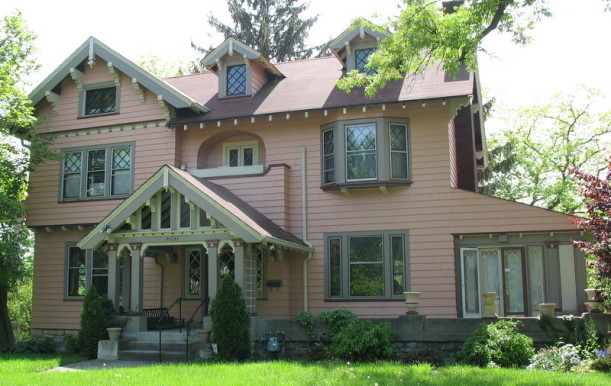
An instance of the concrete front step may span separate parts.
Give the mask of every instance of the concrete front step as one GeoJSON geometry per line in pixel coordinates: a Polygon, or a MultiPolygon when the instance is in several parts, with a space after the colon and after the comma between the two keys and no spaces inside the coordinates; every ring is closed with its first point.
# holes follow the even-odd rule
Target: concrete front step
{"type": "MultiPolygon", "coordinates": [[[[118,354],[118,360],[143,361],[159,361],[159,351],[141,350],[120,350],[118,354]]],[[[185,351],[162,351],[161,356],[161,361],[166,362],[181,362],[187,360],[185,351]]],[[[191,354],[188,356],[193,359],[191,354]]]]}

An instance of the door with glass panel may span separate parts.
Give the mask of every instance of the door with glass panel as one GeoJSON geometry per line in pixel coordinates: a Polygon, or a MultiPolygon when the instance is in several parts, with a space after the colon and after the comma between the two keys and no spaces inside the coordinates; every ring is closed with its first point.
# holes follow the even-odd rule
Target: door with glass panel
{"type": "Polygon", "coordinates": [[[502,248],[503,277],[504,291],[504,310],[506,315],[526,315],[526,279],[524,252],[524,248],[502,248]]]}
{"type": "Polygon", "coordinates": [[[500,305],[502,304],[501,289],[502,282],[500,272],[500,254],[499,249],[490,248],[486,249],[470,248],[462,248],[461,251],[463,314],[466,317],[480,317],[482,305],[482,294],[489,292],[495,292],[497,299],[497,313],[500,313],[500,305]]]}

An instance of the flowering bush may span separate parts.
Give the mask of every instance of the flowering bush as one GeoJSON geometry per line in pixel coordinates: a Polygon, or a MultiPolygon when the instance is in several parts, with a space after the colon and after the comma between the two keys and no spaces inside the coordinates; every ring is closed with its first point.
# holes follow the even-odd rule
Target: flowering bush
{"type": "Polygon", "coordinates": [[[597,355],[597,359],[594,360],[591,365],[591,368],[598,371],[607,372],[611,372],[611,353],[607,351],[603,350],[595,350],[595,354],[597,355]]]}
{"type": "Polygon", "coordinates": [[[531,358],[531,363],[528,367],[528,369],[535,369],[555,371],[563,371],[568,372],[572,367],[580,364],[582,360],[579,354],[579,349],[571,344],[564,344],[566,345],[556,346],[549,349],[543,349],[541,350],[531,358]]]}

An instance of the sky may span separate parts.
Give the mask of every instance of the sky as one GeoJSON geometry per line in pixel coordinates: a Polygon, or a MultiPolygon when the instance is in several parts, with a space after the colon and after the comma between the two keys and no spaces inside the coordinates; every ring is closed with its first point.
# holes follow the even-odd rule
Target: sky
{"type": "MultiPolygon", "coordinates": [[[[32,88],[46,77],[90,36],[94,36],[124,56],[134,61],[151,54],[169,60],[192,60],[198,55],[191,47],[191,40],[204,47],[217,45],[224,40],[207,25],[207,18],[210,13],[230,25],[230,20],[225,1],[179,0],[171,7],[172,2],[131,0],[111,0],[89,3],[78,0],[1,0],[0,15],[5,15],[17,8],[21,10],[29,28],[37,34],[38,59],[42,69],[31,78],[32,88]]],[[[611,53],[609,40],[611,36],[611,12],[604,12],[603,0],[548,0],[554,16],[540,21],[532,33],[533,43],[525,47],[513,45],[505,36],[493,32],[484,42],[484,48],[493,55],[480,54],[480,81],[487,97],[494,96],[500,106],[515,106],[547,101],[552,94],[561,91],[569,91],[579,84],[598,88],[611,98],[611,53]]],[[[317,45],[337,36],[349,26],[352,19],[359,17],[373,19],[372,14],[377,13],[380,21],[398,14],[397,0],[311,0],[307,15],[318,15],[318,21],[310,30],[310,44],[317,45]]]]}

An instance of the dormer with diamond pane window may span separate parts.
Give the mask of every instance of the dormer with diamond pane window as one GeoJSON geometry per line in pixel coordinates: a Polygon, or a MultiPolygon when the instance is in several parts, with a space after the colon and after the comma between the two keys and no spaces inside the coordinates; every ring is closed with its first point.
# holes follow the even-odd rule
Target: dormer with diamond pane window
{"type": "Polygon", "coordinates": [[[258,52],[238,41],[232,38],[229,38],[207,56],[202,62],[206,68],[218,75],[218,97],[223,98],[228,97],[251,96],[255,95],[268,81],[284,77],[277,68],[258,52]]]}
{"type": "Polygon", "coordinates": [[[345,31],[328,45],[337,58],[341,61],[346,72],[354,70],[372,75],[375,71],[367,67],[369,57],[377,48],[380,41],[386,37],[385,34],[375,31],[368,27],[360,27],[352,28],[345,31]]]}

